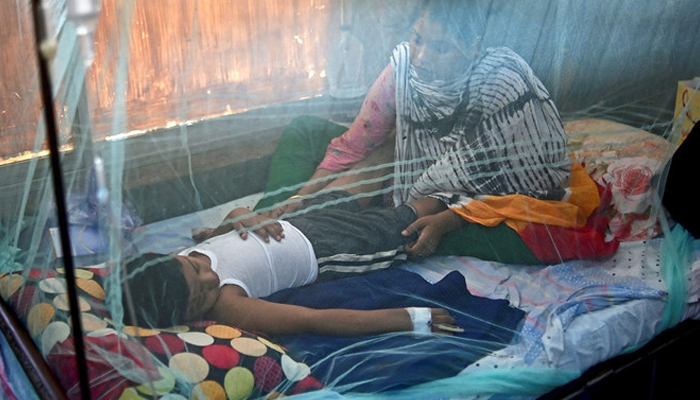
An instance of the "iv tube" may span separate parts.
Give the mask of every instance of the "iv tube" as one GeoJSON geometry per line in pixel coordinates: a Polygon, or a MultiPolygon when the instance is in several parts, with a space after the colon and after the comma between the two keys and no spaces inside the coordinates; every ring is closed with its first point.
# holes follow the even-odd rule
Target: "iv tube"
{"type": "Polygon", "coordinates": [[[67,17],[76,24],[76,32],[79,38],[83,60],[85,67],[89,67],[94,62],[94,34],[98,17],[101,7],[101,0],[67,0],[67,17]]]}

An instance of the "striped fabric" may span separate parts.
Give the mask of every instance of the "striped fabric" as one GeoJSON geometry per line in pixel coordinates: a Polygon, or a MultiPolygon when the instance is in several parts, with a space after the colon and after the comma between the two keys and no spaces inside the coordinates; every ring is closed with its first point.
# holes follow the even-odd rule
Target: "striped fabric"
{"type": "Polygon", "coordinates": [[[392,60],[396,83],[397,126],[396,157],[393,200],[397,204],[428,196],[437,197],[452,205],[465,202],[480,195],[521,194],[541,199],[561,200],[564,196],[571,163],[567,151],[565,133],[557,110],[546,89],[523,59],[508,48],[490,48],[471,66],[461,82],[453,83],[446,97],[446,110],[454,110],[452,114],[436,120],[435,113],[421,121],[420,103],[435,105],[422,98],[436,93],[418,81],[410,66],[408,43],[403,43],[396,48],[392,60]],[[460,85],[463,93],[455,97],[454,88],[460,85]]]}
{"type": "Polygon", "coordinates": [[[344,253],[318,258],[319,274],[331,272],[336,272],[345,274],[362,273],[388,268],[396,261],[403,261],[407,260],[407,255],[404,251],[402,246],[395,249],[369,254],[364,254],[344,253]]]}

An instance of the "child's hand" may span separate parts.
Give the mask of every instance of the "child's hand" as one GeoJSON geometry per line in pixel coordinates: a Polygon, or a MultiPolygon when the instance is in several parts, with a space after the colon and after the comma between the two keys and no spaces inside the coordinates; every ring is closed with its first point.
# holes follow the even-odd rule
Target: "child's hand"
{"type": "Polygon", "coordinates": [[[193,230],[192,237],[197,243],[208,239],[234,230],[239,232],[242,239],[247,239],[248,231],[252,231],[260,236],[265,242],[269,242],[271,236],[277,241],[283,240],[284,236],[283,228],[280,223],[263,215],[257,214],[252,211],[245,208],[237,208],[228,213],[226,217],[218,227],[193,230]]]}
{"type": "Polygon", "coordinates": [[[435,333],[449,334],[456,333],[460,333],[465,331],[455,324],[455,318],[451,315],[445,310],[441,308],[431,308],[431,331],[435,333]]]}

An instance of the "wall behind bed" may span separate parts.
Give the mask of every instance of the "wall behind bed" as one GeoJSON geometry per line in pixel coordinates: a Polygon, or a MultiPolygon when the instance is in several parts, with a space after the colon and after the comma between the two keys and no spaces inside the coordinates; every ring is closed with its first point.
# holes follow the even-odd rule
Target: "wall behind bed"
{"type": "MultiPolygon", "coordinates": [[[[488,15],[488,26],[484,36],[484,46],[509,46],[527,60],[550,90],[561,110],[568,113],[592,109],[599,111],[622,106],[643,111],[663,109],[667,112],[673,105],[677,80],[690,78],[700,74],[700,20],[700,4],[693,0],[547,0],[523,1],[500,0],[476,0],[481,12],[488,15]]],[[[375,26],[355,31],[374,58],[368,60],[367,77],[370,82],[386,64],[395,38],[406,38],[407,12],[400,13],[397,9],[407,10],[406,1],[391,0],[382,2],[382,20],[376,22],[385,26],[381,35],[377,35],[375,26]]],[[[357,25],[368,19],[375,23],[372,14],[378,3],[369,0],[350,1],[356,8],[352,15],[357,25]]],[[[409,4],[419,4],[420,1],[411,0],[409,4]]]]}
{"type": "Polygon", "coordinates": [[[584,111],[602,112],[620,107],[629,110],[628,118],[640,118],[652,123],[655,118],[669,118],[674,101],[677,81],[700,75],[700,40],[697,34],[700,30],[699,3],[692,0],[666,1],[644,0],[598,0],[588,1],[560,0],[525,2],[512,2],[497,0],[493,2],[494,23],[490,25],[486,37],[489,43],[501,43],[514,49],[526,59],[550,89],[561,110],[568,113],[584,111]]]}

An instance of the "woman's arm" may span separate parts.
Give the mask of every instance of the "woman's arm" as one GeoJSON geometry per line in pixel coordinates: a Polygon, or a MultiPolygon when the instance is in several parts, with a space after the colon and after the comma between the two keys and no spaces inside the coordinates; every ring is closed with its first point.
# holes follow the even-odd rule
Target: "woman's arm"
{"type": "Polygon", "coordinates": [[[297,192],[281,205],[265,214],[271,218],[278,218],[284,214],[289,214],[303,207],[303,197],[319,192],[335,181],[332,175],[348,170],[367,158],[369,154],[387,140],[395,140],[394,135],[396,124],[395,89],[395,82],[392,67],[388,65],[373,84],[365,98],[359,113],[348,130],[340,136],[332,140],[327,149],[324,157],[315,172],[297,192]]]}
{"type": "Polygon", "coordinates": [[[335,180],[333,174],[349,170],[385,141],[394,131],[396,124],[395,89],[395,82],[391,65],[388,65],[373,84],[365,98],[359,113],[347,131],[340,136],[333,139],[327,148],[323,159],[314,173],[298,191],[286,201],[275,208],[264,214],[271,218],[278,218],[282,215],[292,213],[303,207],[303,197],[311,195],[324,189],[335,180]]]}
{"type": "MultiPolygon", "coordinates": [[[[412,331],[414,326],[406,308],[371,310],[327,309],[314,309],[293,305],[274,303],[259,299],[242,296],[236,286],[226,285],[221,290],[220,297],[208,316],[219,322],[247,330],[263,332],[270,335],[307,334],[334,336],[362,336],[401,331],[412,331]]],[[[433,308],[431,311],[433,332],[450,333],[440,328],[440,324],[453,328],[455,320],[444,309],[433,308]]]]}
{"type": "Polygon", "coordinates": [[[239,232],[242,239],[247,239],[248,231],[251,230],[260,236],[265,242],[269,242],[270,236],[279,242],[284,236],[283,229],[279,221],[272,219],[266,215],[259,214],[245,208],[237,207],[228,213],[220,225],[214,228],[199,228],[193,229],[192,238],[197,242],[201,242],[210,238],[235,230],[239,232]]]}
{"type": "Polygon", "coordinates": [[[263,214],[268,217],[274,219],[280,218],[282,215],[292,213],[302,208],[304,201],[304,196],[313,194],[325,188],[333,179],[324,179],[326,178],[336,173],[337,172],[322,168],[317,168],[315,172],[304,185],[300,188],[296,194],[277,207],[263,214]]]}
{"type": "Polygon", "coordinates": [[[372,85],[365,98],[359,113],[348,130],[339,137],[332,140],[321,163],[319,164],[319,168],[337,172],[347,170],[366,157],[370,152],[383,143],[386,138],[393,132],[396,126],[396,86],[392,66],[388,65],[372,85]]]}

